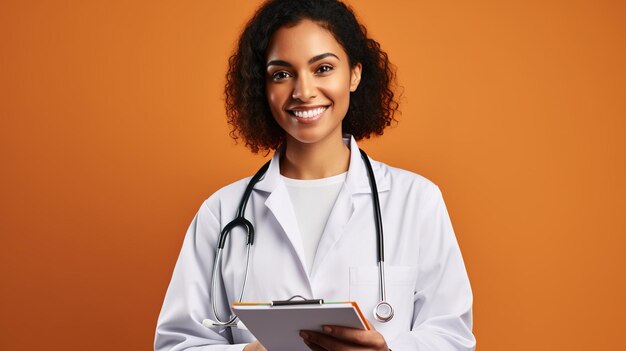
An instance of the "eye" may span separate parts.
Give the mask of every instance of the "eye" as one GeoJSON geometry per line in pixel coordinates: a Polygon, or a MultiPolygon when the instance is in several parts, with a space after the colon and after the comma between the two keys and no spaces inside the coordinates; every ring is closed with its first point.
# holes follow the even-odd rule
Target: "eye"
{"type": "Polygon", "coordinates": [[[280,71],[273,74],[272,75],[272,80],[277,81],[290,77],[290,73],[284,71],[280,71]]]}
{"type": "Polygon", "coordinates": [[[321,65],[317,70],[317,72],[322,73],[326,73],[334,69],[332,66],[328,65],[321,65]]]}

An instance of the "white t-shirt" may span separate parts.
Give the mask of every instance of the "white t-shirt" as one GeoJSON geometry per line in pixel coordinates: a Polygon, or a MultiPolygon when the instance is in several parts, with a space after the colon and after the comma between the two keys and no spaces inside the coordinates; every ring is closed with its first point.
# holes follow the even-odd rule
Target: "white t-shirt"
{"type": "Polygon", "coordinates": [[[294,179],[281,176],[285,184],[292,202],[300,231],[305,255],[308,273],[310,275],[317,248],[323,232],[333,207],[346,177],[347,172],[338,175],[326,178],[308,180],[294,179]]]}

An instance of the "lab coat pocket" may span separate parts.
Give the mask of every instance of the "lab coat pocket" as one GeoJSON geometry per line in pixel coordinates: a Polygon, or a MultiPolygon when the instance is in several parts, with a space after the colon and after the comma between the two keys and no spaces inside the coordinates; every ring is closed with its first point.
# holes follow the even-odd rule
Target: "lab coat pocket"
{"type": "Polygon", "coordinates": [[[387,302],[391,304],[394,309],[394,317],[389,321],[385,323],[376,321],[374,317],[374,309],[376,305],[380,300],[378,266],[350,267],[350,300],[358,303],[364,315],[374,326],[379,331],[388,339],[392,338],[397,334],[401,332],[410,330],[413,315],[415,286],[417,277],[417,268],[409,266],[386,266],[385,267],[385,277],[387,302]]]}

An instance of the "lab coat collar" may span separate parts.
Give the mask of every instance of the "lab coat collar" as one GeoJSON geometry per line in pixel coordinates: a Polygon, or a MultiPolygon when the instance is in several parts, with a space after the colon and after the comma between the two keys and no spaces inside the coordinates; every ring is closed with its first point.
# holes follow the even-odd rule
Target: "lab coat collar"
{"type": "MultiPolygon", "coordinates": [[[[355,206],[355,198],[361,194],[372,194],[366,167],[361,157],[357,143],[352,136],[346,135],[343,142],[350,147],[350,162],[344,186],[341,190],[328,220],[318,246],[318,252],[315,257],[311,271],[311,278],[314,279],[319,266],[332,247],[340,238],[349,222],[353,217],[355,206]]],[[[282,147],[276,151],[264,176],[255,186],[255,190],[268,193],[265,204],[270,210],[282,228],[301,264],[303,276],[307,276],[305,258],[301,235],[295,214],[292,207],[287,189],[280,174],[279,158],[282,152],[282,147]]],[[[389,190],[390,176],[379,162],[371,161],[379,193],[389,190]]],[[[307,279],[307,294],[312,295],[311,279],[307,279]]]]}
{"type": "MultiPolygon", "coordinates": [[[[357,143],[353,136],[349,135],[344,135],[343,142],[350,147],[350,158],[349,167],[345,181],[349,191],[352,195],[366,193],[371,194],[371,189],[366,167],[361,157],[357,143]]],[[[255,190],[258,190],[271,193],[277,188],[277,186],[283,183],[280,173],[280,156],[284,147],[284,145],[277,149],[272,158],[268,170],[261,180],[255,185],[255,190]]],[[[370,157],[379,193],[389,190],[390,184],[390,177],[388,171],[385,170],[380,163],[371,159],[370,157]]]]}

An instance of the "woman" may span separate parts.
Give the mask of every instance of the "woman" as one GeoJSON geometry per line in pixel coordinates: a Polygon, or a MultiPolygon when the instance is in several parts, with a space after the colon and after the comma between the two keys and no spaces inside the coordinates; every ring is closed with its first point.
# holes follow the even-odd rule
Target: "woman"
{"type": "MultiPolygon", "coordinates": [[[[277,0],[264,3],[244,29],[235,54],[231,57],[226,90],[227,113],[235,135],[241,137],[253,152],[276,150],[267,170],[250,195],[245,217],[256,226],[244,301],[267,301],[283,299],[296,295],[333,301],[357,300],[372,328],[366,331],[333,326],[323,333],[302,331],[302,339],[312,350],[473,350],[476,344],[471,331],[472,294],[463,262],[441,194],[437,186],[418,175],[371,160],[384,227],[386,297],[396,310],[390,322],[378,322],[372,312],[379,299],[376,228],[372,195],[365,162],[361,157],[356,141],[374,134],[380,135],[393,119],[397,104],[390,86],[394,78],[387,56],[359,23],[350,9],[336,0],[277,0]]],[[[250,177],[220,189],[203,203],[188,231],[158,320],[155,348],[161,350],[265,350],[248,331],[235,328],[206,328],[201,322],[213,315],[213,302],[221,319],[231,314],[229,306],[240,298],[246,256],[245,231],[237,227],[229,237],[216,277],[218,282],[215,300],[211,301],[211,281],[218,237],[222,228],[233,219],[250,177]]]]}

